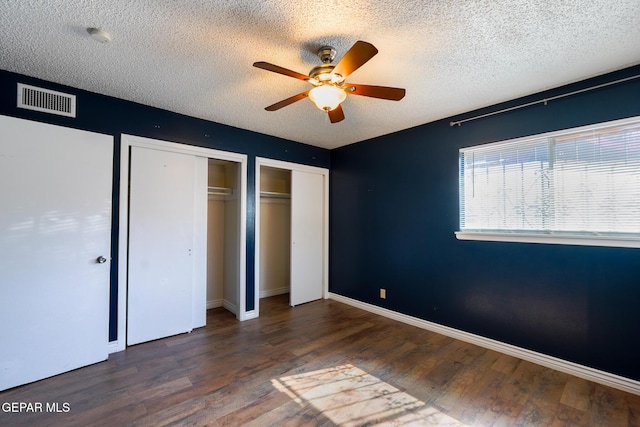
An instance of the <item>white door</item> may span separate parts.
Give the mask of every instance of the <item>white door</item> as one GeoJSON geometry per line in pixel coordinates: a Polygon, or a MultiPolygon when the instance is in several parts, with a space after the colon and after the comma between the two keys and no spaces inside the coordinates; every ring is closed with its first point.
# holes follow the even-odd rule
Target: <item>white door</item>
{"type": "MultiPolygon", "coordinates": [[[[130,345],[191,331],[193,322],[194,239],[196,179],[196,156],[135,146],[131,148],[130,173],[128,293],[127,342],[130,345]]],[[[203,194],[206,194],[206,179],[203,185],[203,194]]]]}
{"type": "Polygon", "coordinates": [[[109,289],[112,185],[113,137],[14,118],[0,116],[0,391],[107,359],[108,352],[109,289]]]}
{"type": "Polygon", "coordinates": [[[324,224],[324,177],[320,174],[293,170],[291,188],[291,268],[290,305],[294,306],[322,298],[323,288],[323,277],[324,253],[323,246],[324,224]]]}

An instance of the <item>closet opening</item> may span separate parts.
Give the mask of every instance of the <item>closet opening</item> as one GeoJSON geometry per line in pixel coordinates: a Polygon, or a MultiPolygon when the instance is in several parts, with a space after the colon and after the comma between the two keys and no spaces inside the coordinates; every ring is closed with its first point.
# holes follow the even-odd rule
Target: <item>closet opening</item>
{"type": "Polygon", "coordinates": [[[260,299],[269,298],[270,306],[286,308],[289,304],[291,277],[291,170],[265,166],[260,166],[260,208],[259,264],[259,295],[260,299]]]}
{"type": "Polygon", "coordinates": [[[238,256],[240,248],[240,193],[239,189],[240,177],[240,168],[237,162],[209,158],[208,162],[207,199],[207,241],[206,310],[223,307],[238,317],[239,309],[239,291],[240,287],[239,266],[240,260],[238,256]]]}
{"type": "Polygon", "coordinates": [[[274,306],[283,307],[287,303],[292,307],[328,297],[328,192],[328,169],[257,157],[256,162],[256,199],[255,203],[256,217],[255,298],[256,316],[260,311],[260,298],[270,298],[269,303],[264,307],[274,307],[272,299],[280,302],[274,306]]]}

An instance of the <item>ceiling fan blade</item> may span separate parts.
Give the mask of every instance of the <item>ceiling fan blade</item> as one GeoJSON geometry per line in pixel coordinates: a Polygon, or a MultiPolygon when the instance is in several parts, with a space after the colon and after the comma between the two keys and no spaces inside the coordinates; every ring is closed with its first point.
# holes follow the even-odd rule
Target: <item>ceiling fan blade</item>
{"type": "Polygon", "coordinates": [[[269,106],[265,108],[265,110],[270,111],[275,111],[307,97],[308,97],[309,91],[304,91],[306,92],[303,92],[283,100],[269,106]]]}
{"type": "Polygon", "coordinates": [[[302,80],[306,81],[311,78],[307,75],[302,74],[282,67],[272,64],[266,62],[260,61],[261,62],[256,62],[252,65],[255,67],[281,74],[292,77],[302,80]]]}
{"type": "Polygon", "coordinates": [[[348,84],[345,90],[350,94],[397,101],[402,99],[405,95],[406,91],[404,88],[399,88],[380,86],[376,86],[357,84],[348,84]]]}
{"type": "Polygon", "coordinates": [[[330,110],[328,113],[330,120],[331,123],[336,123],[342,121],[345,117],[341,105],[338,105],[334,110],[330,110]]]}
{"type": "Polygon", "coordinates": [[[333,73],[339,74],[345,78],[368,61],[379,52],[371,43],[361,41],[357,41],[345,54],[333,70],[333,73]]]}

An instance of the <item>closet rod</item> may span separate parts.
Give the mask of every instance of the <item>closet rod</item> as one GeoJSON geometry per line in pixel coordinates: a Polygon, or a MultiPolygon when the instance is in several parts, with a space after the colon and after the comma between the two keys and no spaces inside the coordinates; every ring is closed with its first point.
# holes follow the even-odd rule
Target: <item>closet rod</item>
{"type": "Polygon", "coordinates": [[[450,126],[452,127],[456,125],[459,126],[463,123],[499,114],[542,103],[546,105],[548,101],[550,101],[566,97],[593,90],[628,81],[638,78],[640,75],[633,76],[606,83],[586,88],[563,94],[520,105],[485,114],[480,115],[457,121],[451,121],[450,126]]]}
{"type": "Polygon", "coordinates": [[[266,198],[273,198],[290,199],[291,195],[287,193],[272,192],[266,191],[261,191],[259,196],[266,198]]]}
{"type": "Polygon", "coordinates": [[[211,195],[221,195],[225,196],[232,195],[234,191],[230,188],[220,187],[208,187],[208,194],[211,195]]]}

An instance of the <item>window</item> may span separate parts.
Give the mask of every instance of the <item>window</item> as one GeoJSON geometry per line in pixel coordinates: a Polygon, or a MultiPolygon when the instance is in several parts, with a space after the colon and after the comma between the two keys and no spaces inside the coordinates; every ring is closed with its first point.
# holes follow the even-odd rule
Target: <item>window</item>
{"type": "Polygon", "coordinates": [[[493,240],[640,247],[640,117],[460,149],[460,231],[456,233],[458,239],[493,240]]]}

